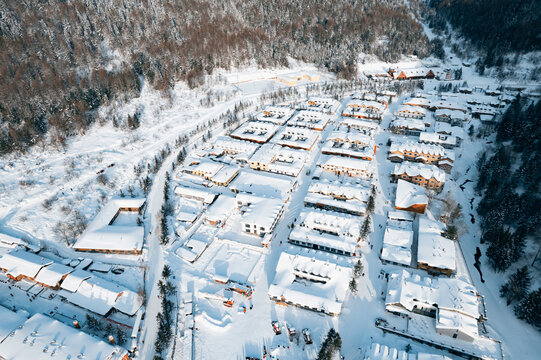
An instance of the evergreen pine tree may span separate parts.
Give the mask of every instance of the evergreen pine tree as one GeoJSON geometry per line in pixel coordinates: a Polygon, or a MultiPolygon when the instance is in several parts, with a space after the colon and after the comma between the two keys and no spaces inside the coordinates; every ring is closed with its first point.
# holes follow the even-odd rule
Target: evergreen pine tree
{"type": "Polygon", "coordinates": [[[359,260],[355,263],[353,271],[354,272],[354,276],[359,277],[361,275],[363,268],[363,266],[361,260],[359,260]]]}
{"type": "Polygon", "coordinates": [[[514,301],[520,301],[524,299],[528,293],[531,283],[531,276],[527,267],[524,266],[511,275],[508,280],[500,289],[500,296],[505,298],[507,301],[507,305],[510,305],[514,301]]]}
{"type": "Polygon", "coordinates": [[[367,215],[363,224],[360,235],[362,239],[366,239],[370,231],[370,215],[367,215]]]}
{"type": "Polygon", "coordinates": [[[352,293],[356,294],[357,292],[357,283],[355,279],[355,277],[352,277],[349,283],[349,288],[352,293]]]}
{"type": "Polygon", "coordinates": [[[524,320],[530,324],[536,327],[541,329],[541,287],[536,290],[528,294],[528,295],[523,301],[516,305],[514,309],[516,316],[520,319],[524,320]]]}

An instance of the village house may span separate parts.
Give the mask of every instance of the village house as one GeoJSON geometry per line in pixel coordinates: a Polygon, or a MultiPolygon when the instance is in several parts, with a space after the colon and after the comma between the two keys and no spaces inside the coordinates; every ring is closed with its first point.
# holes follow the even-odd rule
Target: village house
{"type": "Polygon", "coordinates": [[[451,124],[451,126],[463,126],[464,122],[467,120],[467,116],[464,112],[457,110],[441,109],[437,109],[434,114],[435,119],[438,121],[445,122],[451,124]]]}
{"type": "Polygon", "coordinates": [[[440,134],[453,136],[456,138],[456,142],[457,146],[460,146],[462,142],[466,135],[465,134],[464,128],[459,126],[451,126],[451,124],[445,122],[441,122],[437,121],[434,129],[435,133],[440,134]]]}
{"type": "Polygon", "coordinates": [[[396,191],[395,206],[397,210],[411,211],[412,212],[423,214],[428,204],[428,198],[424,188],[418,185],[399,179],[396,191]]]}
{"type": "Polygon", "coordinates": [[[176,195],[187,199],[191,199],[195,200],[200,201],[206,204],[211,204],[214,200],[217,195],[213,193],[206,191],[188,187],[182,186],[177,186],[174,191],[176,195]]]}
{"type": "Polygon", "coordinates": [[[322,149],[323,154],[343,156],[371,161],[374,155],[374,144],[371,136],[355,131],[350,131],[336,130],[328,136],[327,140],[322,149]]]}
{"type": "Polygon", "coordinates": [[[288,126],[293,126],[321,131],[325,128],[329,120],[329,116],[317,111],[305,110],[299,110],[294,114],[288,122],[288,126]]]}
{"type": "Polygon", "coordinates": [[[418,224],[418,238],[417,267],[426,271],[431,275],[437,276],[442,275],[450,276],[456,273],[456,250],[455,241],[446,238],[441,235],[446,227],[444,223],[432,220],[425,216],[420,216],[418,224]]]}
{"type": "Polygon", "coordinates": [[[35,254],[21,250],[16,250],[5,254],[0,257],[0,270],[6,273],[7,277],[18,282],[23,279],[34,280],[40,271],[45,267],[53,264],[53,261],[35,254]]]}
{"type": "MultiPolygon", "coordinates": [[[[127,350],[114,344],[107,343],[97,338],[42,314],[37,313],[27,319],[22,319],[9,330],[8,336],[0,338],[0,359],[42,359],[46,358],[73,359],[96,359],[119,360],[130,360],[127,350]]],[[[5,313],[1,310],[0,314],[5,313]]]]}
{"type": "Polygon", "coordinates": [[[458,146],[458,142],[456,137],[452,135],[443,134],[439,133],[432,133],[424,132],[419,134],[419,142],[426,144],[440,145],[446,149],[450,149],[454,148],[458,146]]]}
{"type": "Polygon", "coordinates": [[[305,159],[306,158],[305,153],[299,151],[287,149],[277,144],[268,143],[261,146],[250,159],[248,163],[251,169],[287,175],[297,177],[303,167],[305,159]]]}
{"type": "Polygon", "coordinates": [[[235,139],[251,141],[253,142],[262,144],[268,142],[272,136],[276,133],[280,126],[272,123],[259,121],[248,121],[239,126],[237,129],[232,132],[230,136],[235,139]]]}
{"type": "Polygon", "coordinates": [[[397,182],[400,179],[419,185],[431,190],[441,191],[445,182],[446,174],[443,170],[435,166],[418,163],[403,163],[396,165],[391,175],[393,182],[397,182]]]}
{"type": "Polygon", "coordinates": [[[428,68],[420,67],[421,68],[399,69],[395,69],[391,68],[388,73],[396,80],[404,80],[427,79],[433,79],[435,76],[434,71],[428,68]]]}
{"type": "Polygon", "coordinates": [[[367,161],[350,158],[339,157],[335,156],[331,156],[320,166],[323,170],[332,172],[338,175],[345,175],[357,177],[372,177],[372,171],[370,167],[370,163],[367,161]]]}
{"type": "Polygon", "coordinates": [[[342,113],[343,117],[350,117],[354,118],[375,120],[380,121],[383,114],[387,106],[386,104],[377,101],[365,100],[351,100],[346,106],[342,113]]]}
{"type": "Polygon", "coordinates": [[[422,120],[411,118],[403,118],[399,117],[392,120],[389,125],[389,128],[393,133],[406,135],[419,136],[420,133],[426,131],[426,126],[424,121],[422,120]]]}
{"type": "Polygon", "coordinates": [[[243,214],[240,224],[243,232],[261,237],[265,237],[267,234],[271,234],[278,220],[281,216],[284,210],[284,202],[280,199],[263,198],[243,193],[241,193],[236,196],[237,205],[241,207],[243,214]]]}
{"type": "Polygon", "coordinates": [[[289,236],[289,243],[299,246],[345,256],[356,256],[357,243],[360,241],[360,224],[357,218],[342,214],[321,210],[316,210],[304,209],[300,214],[289,236]]]}
{"type": "Polygon", "coordinates": [[[182,171],[206,179],[219,186],[228,186],[231,181],[237,176],[239,170],[239,166],[226,164],[211,160],[207,158],[208,159],[195,160],[190,162],[182,168],[182,171]]]}
{"type": "Polygon", "coordinates": [[[365,134],[372,136],[377,129],[378,128],[378,124],[370,121],[345,117],[346,118],[342,118],[340,124],[345,127],[349,130],[357,130],[365,134]]]}
{"type": "Polygon", "coordinates": [[[286,106],[282,106],[268,105],[260,112],[256,116],[257,121],[269,122],[280,125],[282,125],[288,121],[295,110],[291,108],[286,106]]]}
{"type": "Polygon", "coordinates": [[[418,119],[424,119],[427,114],[427,110],[424,108],[420,106],[416,106],[404,105],[399,108],[394,114],[395,117],[409,118],[418,119]]]}
{"type": "Polygon", "coordinates": [[[383,245],[380,254],[380,258],[383,263],[405,266],[410,266],[412,259],[412,252],[411,248],[413,243],[413,232],[411,229],[407,229],[395,227],[388,224],[385,230],[383,241],[383,245]]]}
{"type": "Polygon", "coordinates": [[[427,144],[411,141],[407,141],[403,142],[393,142],[390,147],[389,154],[389,159],[393,162],[401,162],[405,160],[412,162],[423,162],[421,163],[436,165],[446,171],[450,171],[452,169],[455,158],[453,152],[438,145],[427,144]]]}
{"type": "Polygon", "coordinates": [[[370,195],[370,190],[367,188],[359,187],[358,185],[330,182],[314,181],[310,186],[307,195],[305,196],[304,203],[306,207],[313,207],[332,211],[361,216],[366,212],[366,204],[370,195]]]}
{"type": "Polygon", "coordinates": [[[315,130],[310,129],[291,126],[286,126],[276,134],[272,140],[272,142],[288,147],[295,149],[306,150],[311,150],[313,146],[317,141],[319,137],[319,132],[315,130]]]}

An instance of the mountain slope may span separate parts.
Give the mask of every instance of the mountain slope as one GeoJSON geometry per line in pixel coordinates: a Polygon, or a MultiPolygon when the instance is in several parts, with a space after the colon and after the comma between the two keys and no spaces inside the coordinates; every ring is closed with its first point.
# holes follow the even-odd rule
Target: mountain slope
{"type": "Polygon", "coordinates": [[[199,86],[203,77],[218,67],[226,69],[254,62],[263,67],[286,65],[289,56],[327,68],[343,77],[354,75],[357,55],[361,52],[376,54],[385,60],[396,60],[403,54],[416,54],[422,58],[429,53],[429,44],[420,24],[413,19],[402,0],[372,0],[323,2],[315,0],[280,0],[267,3],[255,0],[229,0],[217,2],[205,0],[148,0],[140,2],[125,0],[12,1],[0,0],[2,11],[0,25],[0,154],[23,150],[45,139],[62,145],[66,137],[83,132],[95,120],[94,109],[116,98],[132,98],[139,93],[142,79],[160,90],[167,90],[177,80],[186,80],[191,87],[199,86]]]}

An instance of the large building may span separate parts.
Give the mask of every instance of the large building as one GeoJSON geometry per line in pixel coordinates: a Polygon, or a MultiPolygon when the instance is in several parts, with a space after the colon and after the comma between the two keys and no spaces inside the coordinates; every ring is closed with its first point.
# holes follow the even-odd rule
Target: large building
{"type": "Polygon", "coordinates": [[[386,299],[385,303],[387,311],[405,317],[412,313],[435,318],[435,329],[439,334],[471,342],[479,337],[478,328],[478,322],[486,320],[481,312],[482,304],[476,289],[470,284],[455,278],[446,278],[422,277],[403,270],[389,274],[386,299]]]}
{"type": "Polygon", "coordinates": [[[81,252],[91,252],[138,255],[141,254],[144,240],[144,227],[140,225],[137,220],[146,202],[145,198],[120,198],[112,200],[103,208],[89,225],[82,235],[73,246],[74,250],[81,252]]]}
{"type": "Polygon", "coordinates": [[[345,257],[337,258],[330,254],[316,254],[311,250],[302,249],[296,252],[290,250],[282,252],[277,265],[275,276],[269,288],[268,292],[270,299],[282,305],[287,305],[297,306],[309,310],[336,316],[340,315],[343,303],[347,294],[349,281],[351,280],[353,263],[345,257]]]}
{"type": "Polygon", "coordinates": [[[360,240],[360,230],[358,218],[342,214],[321,210],[305,209],[300,213],[297,221],[289,236],[289,242],[296,245],[340,255],[347,256],[356,256],[357,244],[360,240]]]}

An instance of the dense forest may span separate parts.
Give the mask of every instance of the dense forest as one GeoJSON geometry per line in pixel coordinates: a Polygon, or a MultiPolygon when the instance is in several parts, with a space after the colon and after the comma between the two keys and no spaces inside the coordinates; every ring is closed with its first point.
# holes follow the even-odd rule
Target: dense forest
{"type": "Polygon", "coordinates": [[[338,74],[341,78],[351,78],[356,72],[356,61],[359,53],[370,53],[389,61],[397,60],[401,54],[415,54],[423,58],[431,52],[431,46],[422,29],[401,0],[342,0],[321,2],[316,0],[281,0],[270,2],[254,0],[228,0],[216,2],[207,0],[150,0],[140,1],[118,0],[24,0],[18,1],[0,0],[1,13],[0,22],[0,155],[15,151],[23,151],[30,146],[46,139],[53,143],[64,144],[67,137],[84,131],[95,119],[95,109],[113,99],[128,99],[138,94],[143,81],[157,89],[166,91],[178,80],[186,81],[190,87],[196,87],[216,68],[225,68],[255,63],[261,67],[288,65],[288,56],[320,66],[338,74]]]}
{"type": "Polygon", "coordinates": [[[531,277],[529,266],[539,259],[541,252],[541,191],[541,100],[536,103],[519,97],[504,114],[496,130],[495,146],[483,152],[478,162],[479,176],[475,190],[483,194],[477,209],[481,218],[482,242],[488,243],[487,256],[490,264],[496,271],[503,272],[516,262],[529,265],[518,269],[515,273],[511,274],[500,290],[500,295],[507,300],[507,306],[516,301],[515,312],[518,317],[541,329],[541,301],[541,288],[530,293],[531,277]],[[529,252],[529,256],[525,258],[527,244],[534,250],[529,252]]]}
{"type": "Polygon", "coordinates": [[[492,66],[502,54],[510,52],[525,52],[541,50],[541,42],[539,38],[541,26],[541,1],[535,0],[428,0],[429,7],[435,11],[429,12],[428,21],[431,28],[443,31],[449,23],[476,46],[485,52],[489,63],[485,66],[492,66]]]}
{"type": "Polygon", "coordinates": [[[493,268],[502,272],[522,257],[527,238],[540,245],[541,215],[540,201],[541,171],[541,102],[534,103],[519,97],[509,108],[498,125],[495,146],[486,150],[481,156],[478,162],[479,176],[475,191],[482,192],[483,196],[477,210],[482,217],[481,226],[483,232],[482,241],[489,244],[487,255],[493,268]]]}

